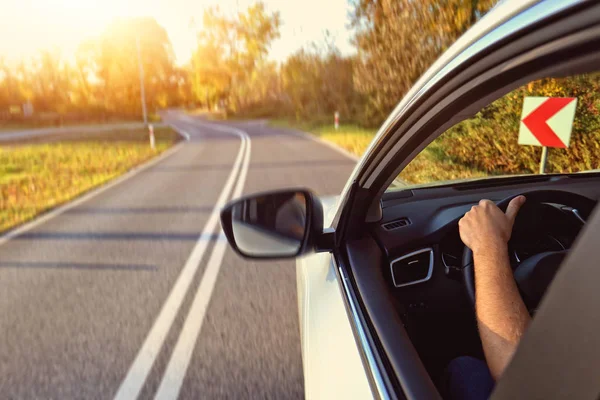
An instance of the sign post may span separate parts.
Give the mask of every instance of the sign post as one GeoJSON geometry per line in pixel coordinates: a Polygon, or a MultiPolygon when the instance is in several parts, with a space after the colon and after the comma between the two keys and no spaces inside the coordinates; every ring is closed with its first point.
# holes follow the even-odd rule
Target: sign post
{"type": "Polygon", "coordinates": [[[548,148],[547,146],[543,146],[542,149],[541,159],[540,161],[539,174],[544,174],[545,172],[546,163],[547,163],[548,148]]]}
{"type": "Polygon", "coordinates": [[[155,139],[153,125],[151,124],[148,125],[149,131],[149,137],[150,145],[151,149],[155,149],[155,139]]]}
{"type": "Polygon", "coordinates": [[[577,98],[529,97],[525,97],[524,101],[519,133],[518,144],[525,145],[541,146],[542,150],[539,173],[544,174],[548,155],[548,147],[563,148],[568,148],[575,114],[577,98]]]}

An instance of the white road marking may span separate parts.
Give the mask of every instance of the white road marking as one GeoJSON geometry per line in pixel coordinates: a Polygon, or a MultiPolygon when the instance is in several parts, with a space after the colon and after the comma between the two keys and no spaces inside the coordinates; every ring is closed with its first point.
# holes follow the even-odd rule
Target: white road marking
{"type": "MultiPolygon", "coordinates": [[[[203,322],[214,288],[226,249],[228,245],[226,240],[219,240],[213,249],[197,291],[174,349],[155,397],[156,400],[169,400],[177,398],[184,380],[203,322]]],[[[247,154],[232,198],[238,198],[242,193],[248,170],[250,159],[250,141],[248,141],[247,154]]],[[[236,130],[245,135],[243,131],[228,127],[227,130],[236,130]]]]}
{"type": "Polygon", "coordinates": [[[187,132],[181,129],[175,125],[171,123],[169,123],[168,126],[172,129],[174,130],[181,136],[186,140],[184,141],[189,141],[190,139],[190,134],[187,132]]]}
{"type": "MultiPolygon", "coordinates": [[[[158,355],[198,268],[209,243],[205,240],[199,240],[192,251],[150,331],[115,396],[115,400],[128,400],[137,398],[158,355]]],[[[250,140],[246,132],[235,130],[226,130],[237,135],[241,138],[241,145],[232,169],[224,187],[206,224],[200,237],[204,237],[214,232],[219,220],[220,209],[225,205],[233,188],[238,171],[248,168],[244,158],[249,159],[249,152],[250,140]]],[[[210,129],[222,130],[217,126],[210,125],[210,129]]],[[[216,247],[221,242],[224,246],[224,241],[217,241],[216,247]]]]}
{"type": "Polygon", "coordinates": [[[183,145],[181,142],[170,149],[164,152],[157,157],[131,170],[125,174],[77,198],[70,202],[56,208],[40,216],[33,220],[7,232],[0,236],[0,246],[13,238],[18,236],[77,206],[106,191],[114,187],[163,160],[178,151],[183,145]]]}

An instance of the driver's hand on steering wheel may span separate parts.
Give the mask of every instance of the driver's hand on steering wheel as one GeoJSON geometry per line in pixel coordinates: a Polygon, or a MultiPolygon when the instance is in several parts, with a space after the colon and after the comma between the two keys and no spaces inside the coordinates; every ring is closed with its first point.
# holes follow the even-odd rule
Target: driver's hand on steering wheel
{"type": "Polygon", "coordinates": [[[525,197],[521,195],[514,198],[510,202],[505,213],[498,208],[495,203],[489,200],[481,200],[478,205],[474,206],[460,219],[459,224],[460,237],[464,244],[472,250],[474,254],[497,254],[498,251],[507,252],[507,244],[511,236],[513,225],[518,212],[521,207],[526,201],[525,197]]]}

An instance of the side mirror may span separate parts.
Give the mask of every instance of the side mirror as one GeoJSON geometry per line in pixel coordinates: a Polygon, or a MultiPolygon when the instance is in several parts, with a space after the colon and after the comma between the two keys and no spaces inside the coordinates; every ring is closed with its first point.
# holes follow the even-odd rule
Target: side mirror
{"type": "Polygon", "coordinates": [[[256,194],[233,201],[223,208],[221,212],[221,223],[229,243],[237,253],[248,258],[289,258],[301,255],[314,249],[317,241],[323,233],[323,213],[322,206],[318,198],[308,190],[300,189],[290,189],[256,194]]]}

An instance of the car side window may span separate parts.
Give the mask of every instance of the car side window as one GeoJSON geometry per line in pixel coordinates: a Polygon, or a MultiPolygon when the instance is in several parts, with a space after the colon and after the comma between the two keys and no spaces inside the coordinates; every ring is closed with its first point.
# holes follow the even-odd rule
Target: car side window
{"type": "Polygon", "coordinates": [[[436,185],[454,181],[511,175],[540,174],[540,167],[544,154],[544,144],[547,150],[544,166],[544,173],[574,173],[598,170],[600,162],[600,72],[560,78],[547,78],[531,82],[498,99],[481,110],[476,115],[453,126],[430,144],[400,172],[399,179],[409,186],[422,185],[436,185]]]}

